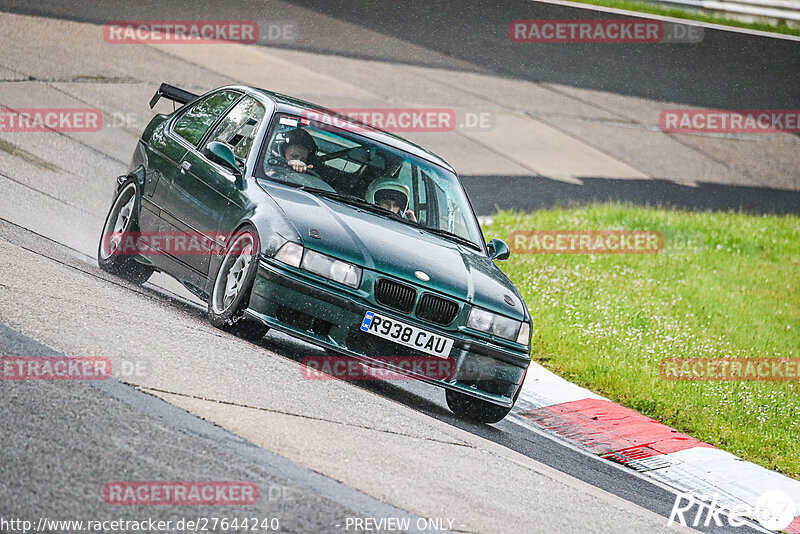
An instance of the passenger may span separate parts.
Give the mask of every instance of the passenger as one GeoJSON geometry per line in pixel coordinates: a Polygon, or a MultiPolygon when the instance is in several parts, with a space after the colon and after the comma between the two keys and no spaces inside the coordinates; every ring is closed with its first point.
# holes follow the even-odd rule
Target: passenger
{"type": "Polygon", "coordinates": [[[307,164],[308,158],[316,154],[317,147],[311,135],[304,130],[298,128],[282,134],[283,140],[279,147],[280,155],[285,159],[288,166],[297,173],[304,173],[313,168],[313,165],[307,164]]]}
{"type": "Polygon", "coordinates": [[[383,176],[376,179],[370,184],[367,190],[365,199],[369,202],[373,203],[398,215],[400,215],[413,222],[417,222],[416,216],[412,210],[408,209],[410,193],[408,187],[395,179],[387,176],[383,176]]]}

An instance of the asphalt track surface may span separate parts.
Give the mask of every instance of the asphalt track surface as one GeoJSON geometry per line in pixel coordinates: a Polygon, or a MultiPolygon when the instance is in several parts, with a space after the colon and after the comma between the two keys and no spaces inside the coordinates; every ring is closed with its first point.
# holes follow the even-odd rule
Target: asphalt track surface
{"type": "MultiPolygon", "coordinates": [[[[252,481],[259,487],[261,499],[255,504],[242,507],[224,506],[171,506],[167,512],[149,513],[145,507],[126,507],[113,515],[113,519],[140,520],[153,517],[163,521],[202,517],[258,518],[258,522],[278,520],[279,531],[316,532],[332,530],[347,517],[391,517],[411,519],[412,526],[419,519],[266,451],[168,404],[115,380],[93,383],[18,382],[5,384],[2,390],[3,410],[2,426],[4,454],[0,474],[4,482],[0,489],[4,518],[25,518],[35,522],[40,518],[98,518],[97,482],[121,475],[139,480],[173,480],[252,481]]],[[[61,356],[59,352],[0,324],[0,348],[4,355],[61,356]]]]}
{"type": "MultiPolygon", "coordinates": [[[[451,449],[479,447],[493,466],[497,452],[484,449],[489,442],[575,478],[568,485],[584,483],[667,518],[676,495],[627,469],[564,445],[547,434],[522,427],[512,417],[490,427],[461,421],[447,410],[441,390],[412,382],[362,382],[345,386],[355,391],[331,395],[329,388],[284,402],[286,407],[231,393],[230,388],[258,389],[282,387],[275,369],[289,365],[297,375],[282,371],[297,381],[299,359],[317,351],[286,336],[268,335],[259,345],[243,351],[245,343],[203,324],[203,310],[156,287],[136,288],[100,272],[73,251],[9,223],[0,220],[0,249],[7,264],[3,270],[3,316],[16,325],[25,325],[38,337],[67,338],[66,347],[84,346],[83,354],[95,353],[111,340],[116,344],[104,351],[123,375],[116,380],[93,383],[2,382],[0,398],[3,407],[0,500],[0,516],[36,519],[140,519],[154,517],[163,520],[200,517],[278,517],[283,532],[343,532],[347,517],[396,518],[416,516],[282,458],[150,395],[155,395],[181,406],[183,401],[211,400],[224,410],[228,405],[287,416],[289,426],[298,417],[311,420],[306,431],[325,433],[333,423],[355,431],[369,427],[371,439],[385,439],[387,454],[400,454],[391,439],[401,435],[421,452],[407,451],[405,481],[411,487],[429,485],[414,463],[443,462],[461,465],[451,449]],[[277,495],[249,507],[116,507],[111,511],[100,496],[103,484],[119,480],[243,480],[258,483],[261,495],[277,495]],[[293,407],[294,402],[340,403],[357,416],[331,421],[319,406],[293,407]],[[376,426],[372,411],[406,407],[419,422],[408,423],[406,414],[391,414],[376,426]],[[174,335],[150,333],[151,344],[140,339],[165,319],[174,335]],[[85,294],[119,296],[115,304],[91,302],[85,294]],[[171,382],[161,374],[184,375],[191,386],[171,382]],[[27,276],[9,276],[27,264],[39,267],[27,276]],[[198,345],[209,343],[209,336],[216,337],[210,351],[193,353],[198,345]],[[60,283],[75,284],[76,293],[54,291],[60,283]],[[202,334],[197,342],[176,342],[175,337],[202,334]],[[53,278],[44,287],[35,280],[40,274],[53,278]],[[448,442],[463,433],[472,437],[466,441],[448,442]],[[115,324],[117,318],[128,314],[127,324],[115,324]],[[95,315],[103,313],[109,321],[97,321],[95,315]],[[31,326],[41,319],[55,324],[31,326]],[[422,436],[415,425],[429,427],[422,436]],[[34,307],[24,305],[30,300],[41,303],[34,307]],[[443,434],[440,425],[452,428],[443,434]],[[255,355],[265,359],[248,361],[255,355]]],[[[519,482],[531,485],[524,488],[484,488],[504,494],[522,491],[530,500],[509,502],[533,532],[667,532],[657,521],[600,500],[586,502],[585,486],[561,488],[553,495],[527,472],[532,467],[519,464],[519,482]]],[[[57,356],[57,351],[5,325],[0,325],[0,348],[4,355],[57,356]]],[[[464,520],[445,502],[441,502],[424,517],[454,519],[454,531],[509,532],[507,519],[494,511],[482,528],[464,520]]],[[[466,479],[480,487],[489,474],[471,458],[464,466],[466,479]]],[[[332,447],[314,464],[351,460],[332,447]]],[[[758,529],[711,527],[699,531],[750,533],[758,529]]],[[[370,455],[355,470],[381,469],[370,455]]],[[[394,485],[398,476],[390,471],[378,479],[394,485]]],[[[270,424],[258,432],[281,432],[280,425],[270,424]]],[[[292,447],[308,446],[302,438],[292,437],[292,447]]]]}
{"type": "MultiPolygon", "coordinates": [[[[675,494],[615,464],[583,454],[548,435],[519,426],[512,417],[492,426],[471,425],[447,412],[441,390],[415,383],[302,384],[297,361],[315,350],[286,336],[270,334],[257,346],[220,333],[204,323],[202,309],[164,276],[139,289],[101,273],[93,264],[91,236],[100,233],[97,219],[109,207],[109,177],[83,185],[81,174],[96,166],[109,173],[123,165],[133,145],[111,138],[111,149],[73,166],[84,154],[70,145],[34,135],[27,146],[10,149],[30,167],[51,173],[53,164],[66,169],[73,192],[35,185],[35,175],[23,165],[3,167],[4,189],[0,195],[0,320],[2,354],[47,355],[56,349],[71,355],[108,355],[116,363],[141,363],[144,372],[98,385],[38,383],[2,384],[0,430],[0,517],[63,518],[230,516],[244,510],[111,509],[99,498],[98,487],[111,480],[250,480],[258,483],[263,495],[275,487],[284,498],[261,500],[246,516],[280,516],[282,531],[340,531],[345,517],[453,517],[455,531],[608,532],[653,532],[663,530],[675,494]],[[67,206],[66,211],[48,211],[51,200],[67,206]]],[[[321,14],[327,23],[312,19],[313,41],[281,46],[314,55],[476,71],[690,105],[738,108],[792,108],[800,99],[796,76],[800,66],[797,43],[709,31],[702,49],[624,47],[611,54],[587,47],[553,48],[536,61],[523,57],[499,62],[495,43],[482,32],[514,18],[564,18],[590,16],[578,10],[526,2],[460,9],[454,4],[424,4],[412,14],[408,3],[393,3],[391,11],[373,3],[303,3],[285,4],[288,13],[299,7],[321,14]],[[391,45],[398,38],[433,51],[428,55],[391,45]],[[336,23],[352,25],[363,31],[336,32],[336,23]],[[702,67],[707,76],[700,84],[689,75],[702,67]],[[720,54],[734,59],[725,63],[712,60],[720,54]]],[[[125,18],[188,18],[194,3],[116,5],[105,2],[70,2],[44,8],[21,2],[0,2],[2,10],[96,23],[125,18]]],[[[722,183],[707,185],[728,193],[732,205],[747,197],[754,211],[797,211],[796,183],[766,183],[757,186],[722,183]]],[[[489,213],[495,204],[526,209],[514,187],[481,189],[488,174],[467,174],[465,181],[479,210],[489,213]]],[[[626,180],[598,179],[597,192],[587,198],[631,194],[630,200],[652,201],[658,179],[641,180],[641,193],[626,180]]],[[[218,19],[255,18],[260,2],[218,8],[207,2],[200,16],[218,19]]],[[[686,188],[670,182],[664,188],[680,188],[675,204],[714,208],[722,195],[706,195],[702,185],[680,202],[686,188]]],[[[51,27],[44,18],[26,22],[30,65],[49,61],[35,44],[35,29],[51,27]]],[[[577,185],[534,176],[555,200],[564,200],[577,185]]],[[[97,97],[113,108],[119,94],[139,98],[144,91],[115,87],[97,97]]],[[[226,77],[203,74],[201,85],[229,83],[226,77]]],[[[498,177],[528,189],[532,183],[512,174],[498,177]]],[[[752,532],[752,528],[698,528],[705,532],[752,532]]],[[[1,94],[6,99],[26,89],[21,83],[1,94]]],[[[81,64],[66,47],[62,62],[81,64]]],[[[193,73],[173,70],[173,75],[186,80],[193,73]]],[[[18,65],[0,64],[16,73],[18,65]]]]}

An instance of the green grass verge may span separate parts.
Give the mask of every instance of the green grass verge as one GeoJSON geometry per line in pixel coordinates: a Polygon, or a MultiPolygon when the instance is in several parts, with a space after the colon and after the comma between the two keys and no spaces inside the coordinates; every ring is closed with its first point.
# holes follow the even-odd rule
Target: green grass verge
{"type": "Polygon", "coordinates": [[[746,22],[730,18],[676,8],[672,8],[646,2],[631,0],[572,0],[580,3],[620,9],[671,17],[743,28],[790,35],[800,36],[800,28],[788,26],[785,22],[776,24],[765,22],[746,22]]]}
{"type": "Polygon", "coordinates": [[[800,357],[800,218],[793,216],[755,216],[736,213],[688,212],[600,203],[586,207],[547,210],[528,214],[502,212],[483,227],[487,238],[499,237],[507,240],[513,230],[589,230],[616,229],[660,231],[664,237],[664,250],[656,255],[514,254],[500,266],[522,292],[533,318],[532,359],[569,380],[686,433],[770,469],[800,479],[800,382],[706,382],[664,381],[658,372],[661,359],[673,357],[800,357]]]}

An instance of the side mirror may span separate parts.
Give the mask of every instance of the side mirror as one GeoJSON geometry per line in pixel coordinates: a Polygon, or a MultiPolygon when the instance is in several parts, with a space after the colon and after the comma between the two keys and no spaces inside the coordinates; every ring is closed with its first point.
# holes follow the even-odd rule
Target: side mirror
{"type": "Polygon", "coordinates": [[[500,239],[492,239],[487,245],[488,252],[491,259],[500,261],[508,259],[510,255],[510,249],[507,243],[500,239]]]}
{"type": "Polygon", "coordinates": [[[230,146],[220,142],[212,141],[207,145],[203,151],[203,155],[209,159],[210,161],[223,167],[240,179],[242,172],[237,165],[235,155],[230,146]]]}

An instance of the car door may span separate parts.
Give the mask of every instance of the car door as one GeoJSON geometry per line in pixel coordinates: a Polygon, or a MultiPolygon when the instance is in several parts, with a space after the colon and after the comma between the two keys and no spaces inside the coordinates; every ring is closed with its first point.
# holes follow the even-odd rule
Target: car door
{"type": "MultiPolygon", "coordinates": [[[[203,153],[203,148],[213,141],[226,143],[232,148],[244,173],[244,165],[258,127],[265,115],[264,106],[249,96],[242,96],[211,129],[210,134],[204,135],[196,149],[190,149],[181,161],[180,169],[173,182],[169,202],[174,217],[186,232],[197,232],[199,238],[209,246],[215,244],[225,246],[230,236],[220,228],[223,218],[239,219],[242,209],[241,183],[233,173],[208,159],[203,153]]],[[[204,275],[209,275],[210,255],[189,250],[180,260],[204,275]]]]}
{"type": "MultiPolygon", "coordinates": [[[[229,145],[232,149],[242,172],[246,172],[245,165],[252,152],[258,151],[253,145],[256,137],[263,124],[271,115],[273,108],[267,110],[262,103],[249,96],[245,96],[231,109],[204,142],[206,145],[211,142],[221,142],[229,145]]],[[[249,209],[247,198],[242,188],[238,187],[235,181],[221,181],[219,191],[227,198],[227,207],[223,214],[219,224],[219,234],[227,239],[232,232],[242,219],[245,211],[249,209]]],[[[255,162],[257,154],[254,153],[251,161],[255,162]]]]}
{"type": "MultiPolygon", "coordinates": [[[[214,186],[218,181],[217,168],[200,155],[199,148],[209,132],[242,95],[240,91],[224,90],[212,94],[197,102],[175,119],[168,131],[168,135],[187,149],[181,158],[164,176],[169,182],[167,197],[161,212],[161,230],[167,233],[204,239],[202,245],[209,247],[213,245],[220,213],[227,207],[227,200],[218,194],[214,186]]],[[[189,267],[198,274],[206,275],[208,271],[208,256],[196,248],[172,246],[167,252],[172,258],[189,267]]]]}

